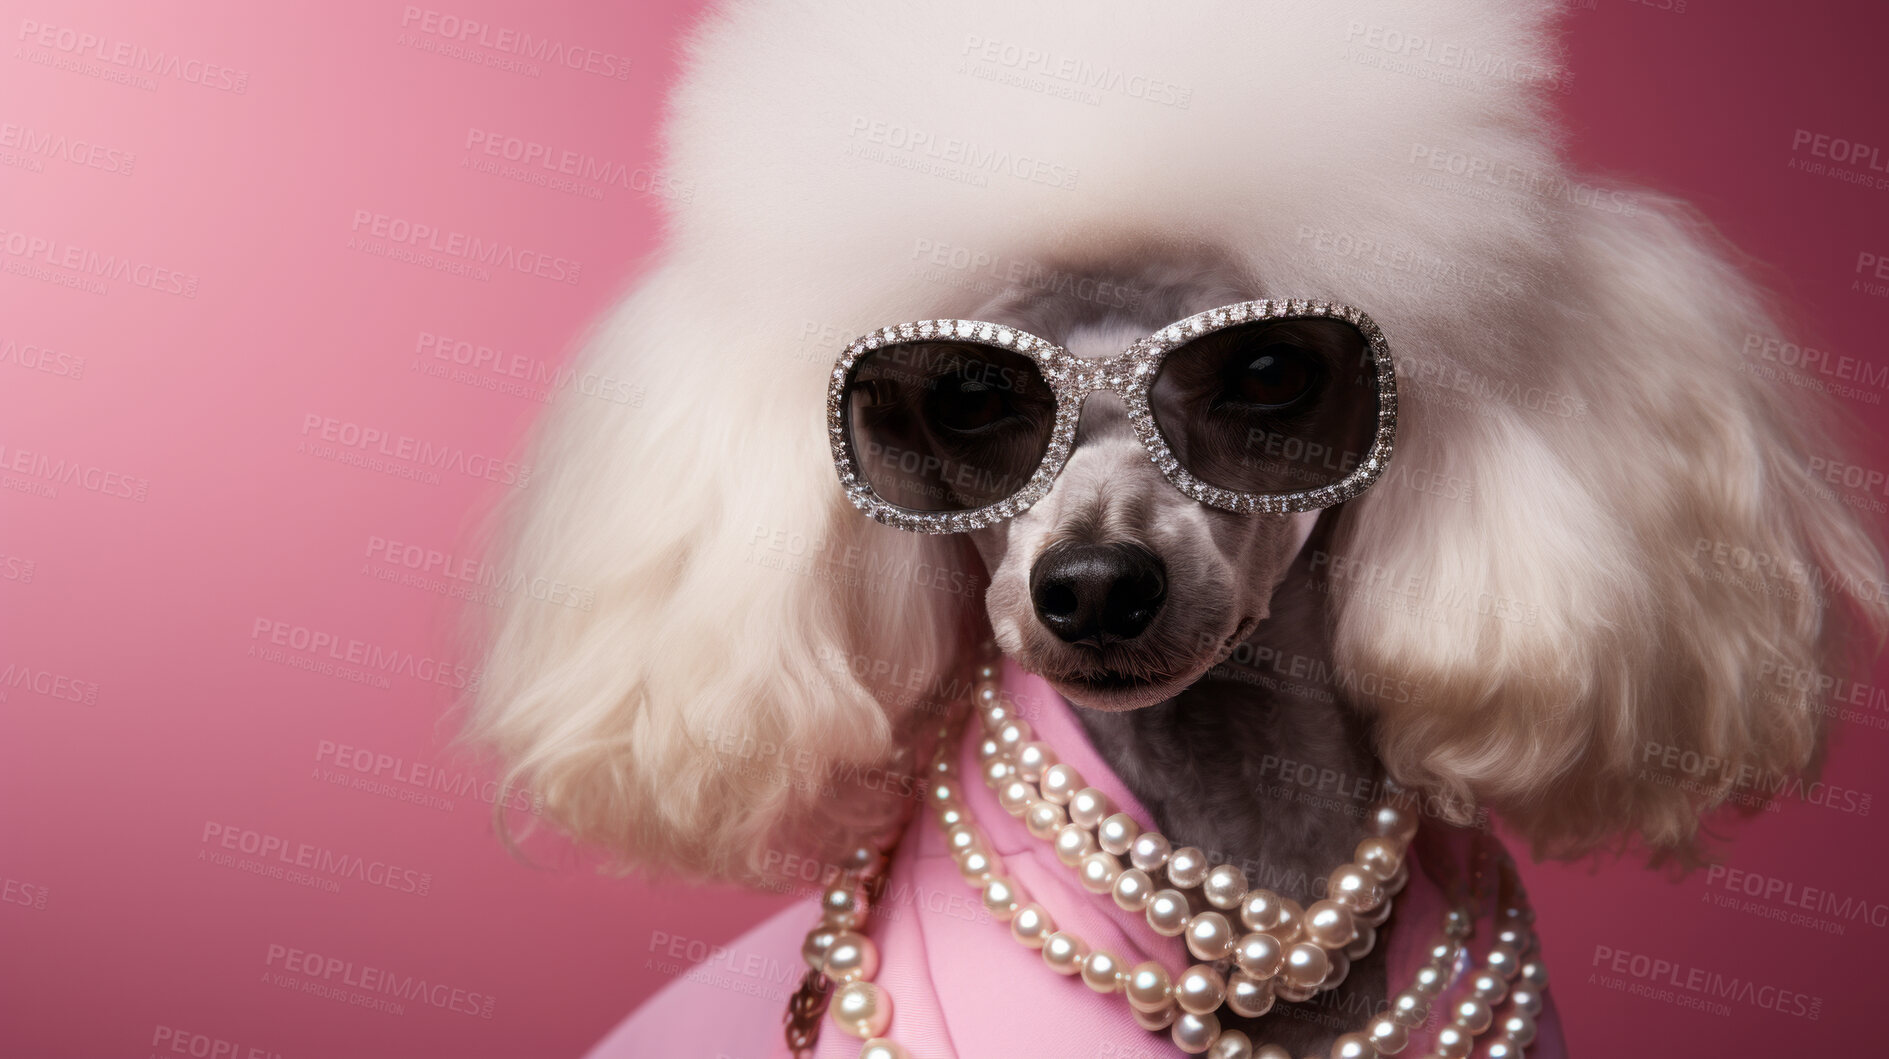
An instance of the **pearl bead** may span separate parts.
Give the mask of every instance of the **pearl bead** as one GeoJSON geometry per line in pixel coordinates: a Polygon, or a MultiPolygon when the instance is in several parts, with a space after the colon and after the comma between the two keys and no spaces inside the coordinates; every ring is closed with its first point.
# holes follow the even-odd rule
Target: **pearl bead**
{"type": "Polygon", "coordinates": [[[1236,970],[1227,980],[1226,1002],[1229,1009],[1244,1017],[1257,1018],[1269,1012],[1274,1002],[1274,994],[1271,983],[1236,970]]]}
{"type": "Polygon", "coordinates": [[[1000,759],[985,762],[982,775],[985,785],[996,790],[1003,784],[1012,779],[1021,779],[1015,767],[1007,761],[1000,759]]]}
{"type": "Polygon", "coordinates": [[[1113,854],[1122,855],[1127,853],[1140,832],[1139,826],[1131,817],[1124,813],[1116,813],[1106,817],[1097,827],[1097,840],[1102,849],[1113,854]]]}
{"type": "Polygon", "coordinates": [[[1026,828],[1035,837],[1045,840],[1052,839],[1059,830],[1069,823],[1066,812],[1062,806],[1048,801],[1038,801],[1029,807],[1024,816],[1026,828]]]}
{"type": "Polygon", "coordinates": [[[1433,965],[1427,965],[1418,969],[1413,978],[1412,990],[1432,999],[1440,993],[1448,981],[1448,973],[1433,965]]]}
{"type": "Polygon", "coordinates": [[[1516,948],[1509,943],[1497,941],[1485,956],[1485,964],[1490,971],[1499,975],[1506,980],[1514,979],[1518,975],[1521,961],[1516,948]]]}
{"type": "Polygon", "coordinates": [[[1395,875],[1403,860],[1403,852],[1397,843],[1383,837],[1369,836],[1359,842],[1355,849],[1353,860],[1369,874],[1380,881],[1387,881],[1395,875]]]}
{"type": "Polygon", "coordinates": [[[1304,928],[1307,938],[1326,949],[1339,949],[1351,943],[1357,936],[1357,929],[1351,911],[1333,900],[1323,900],[1315,903],[1306,910],[1304,928]]]}
{"type": "Polygon", "coordinates": [[[1289,1051],[1283,1047],[1275,1044],[1268,1043],[1257,1048],[1254,1054],[1254,1059],[1294,1059],[1289,1051]]]}
{"type": "Polygon", "coordinates": [[[1256,889],[1245,894],[1240,905],[1240,919],[1250,930],[1264,932],[1278,925],[1280,918],[1280,896],[1270,890],[1256,889]]]}
{"type": "Polygon", "coordinates": [[[1134,840],[1130,848],[1130,858],[1132,866],[1151,873],[1164,867],[1171,852],[1171,847],[1167,839],[1157,832],[1140,833],[1134,840]]]}
{"type": "Polygon", "coordinates": [[[1369,1037],[1364,1034],[1352,1032],[1341,1035],[1334,1042],[1329,1053],[1331,1059],[1377,1059],[1379,1052],[1369,1037]]]}
{"type": "Polygon", "coordinates": [[[1053,921],[1041,904],[1031,903],[1020,908],[1011,921],[1011,932],[1014,939],[1028,948],[1039,949],[1056,930],[1053,921]]]}
{"type": "Polygon", "coordinates": [[[1394,1055],[1400,1053],[1409,1045],[1409,1029],[1391,1017],[1380,1017],[1370,1024],[1369,1033],[1372,1041],[1382,1055],[1394,1055]]]}
{"type": "Polygon", "coordinates": [[[948,806],[957,806],[961,804],[960,791],[955,783],[947,780],[940,780],[933,783],[926,793],[928,802],[935,808],[940,808],[948,806]]]}
{"type": "Polygon", "coordinates": [[[1131,1007],[1138,1011],[1152,1013],[1170,1005],[1172,1000],[1172,984],[1167,970],[1155,961],[1147,961],[1135,966],[1130,972],[1124,991],[1131,1007]]]}
{"type": "Polygon", "coordinates": [[[1171,1028],[1171,1037],[1177,1048],[1188,1054],[1203,1054],[1209,1050],[1221,1034],[1218,1018],[1210,1013],[1190,1013],[1179,1014],[1171,1028]]]}
{"type": "Polygon", "coordinates": [[[1244,1032],[1232,1029],[1224,1030],[1207,1053],[1208,1059],[1253,1059],[1253,1046],[1249,1038],[1244,1032]]]}
{"type": "Polygon", "coordinates": [[[823,917],[826,924],[839,930],[857,930],[865,923],[867,916],[867,907],[863,894],[850,887],[835,887],[825,891],[822,900],[823,917]]]}
{"type": "Polygon", "coordinates": [[[1330,899],[1355,910],[1366,911],[1375,907],[1383,898],[1383,890],[1379,883],[1360,867],[1354,864],[1347,864],[1333,871],[1329,877],[1327,893],[1330,899]]]}
{"type": "Polygon", "coordinates": [[[1026,897],[1020,887],[1008,878],[997,877],[989,880],[983,887],[983,904],[999,922],[1008,922],[1013,919],[1026,897]]]}
{"type": "Polygon", "coordinates": [[[990,878],[998,869],[998,863],[992,855],[983,850],[973,850],[957,857],[957,863],[962,876],[973,885],[981,885],[990,878]]]}
{"type": "Polygon", "coordinates": [[[1020,718],[1011,717],[996,728],[993,734],[997,741],[1008,750],[1014,752],[1031,740],[1033,733],[1030,725],[1020,718]]]}
{"type": "Polygon", "coordinates": [[[1377,929],[1368,925],[1358,925],[1357,930],[1357,936],[1352,943],[1345,948],[1345,954],[1352,959],[1361,959],[1367,956],[1373,951],[1377,937],[1377,929]]]}
{"type": "Polygon", "coordinates": [[[1524,984],[1511,990],[1509,1001],[1516,1010],[1537,1017],[1541,1011],[1543,1003],[1540,993],[1524,984]]]}
{"type": "Polygon", "coordinates": [[[1014,817],[1020,817],[1036,799],[1030,785],[1020,780],[1011,780],[1002,784],[998,789],[998,797],[999,803],[1006,813],[1014,817]]]}
{"type": "Polygon", "coordinates": [[[822,969],[828,977],[840,982],[874,978],[881,962],[876,947],[869,937],[847,930],[836,935],[827,950],[822,969]]]}
{"type": "Polygon", "coordinates": [[[1482,1000],[1471,997],[1459,1002],[1453,1010],[1453,1021],[1473,1035],[1483,1033],[1493,1023],[1493,1014],[1489,1004],[1482,1000]]]}
{"type": "Polygon", "coordinates": [[[1521,978],[1538,991],[1545,989],[1548,984],[1548,974],[1544,963],[1539,960],[1531,960],[1522,964],[1519,974],[1521,978]]]}
{"type": "Polygon", "coordinates": [[[994,663],[982,663],[975,668],[975,679],[981,682],[994,682],[999,678],[1001,671],[999,666],[994,663]]]}
{"type": "Polygon", "coordinates": [[[841,867],[846,870],[857,872],[873,871],[881,867],[886,856],[880,851],[870,846],[860,845],[850,850],[841,858],[841,867]]]}
{"type": "Polygon", "coordinates": [[[1418,824],[1416,816],[1407,810],[1394,805],[1380,803],[1371,809],[1366,825],[1373,835],[1389,839],[1401,844],[1407,844],[1416,832],[1418,824]]]}
{"type": "Polygon", "coordinates": [[[1523,1049],[1507,1039],[1498,1037],[1491,1040],[1483,1053],[1484,1059],[1520,1059],[1523,1054],[1523,1049]]]}
{"type": "Polygon", "coordinates": [[[1120,957],[1110,950],[1098,949],[1090,952],[1083,962],[1081,976],[1085,984],[1098,993],[1112,993],[1123,987],[1127,970],[1120,957]]]}
{"type": "Polygon", "coordinates": [[[1187,900],[1178,890],[1164,889],[1152,895],[1146,907],[1145,914],[1149,926],[1161,935],[1171,937],[1179,935],[1185,930],[1190,917],[1187,900]]]}
{"type": "Polygon", "coordinates": [[[1109,893],[1122,871],[1119,861],[1113,856],[1104,852],[1095,852],[1086,855],[1080,863],[1079,872],[1080,882],[1084,889],[1095,894],[1109,893]]]}
{"type": "Polygon", "coordinates": [[[1206,911],[1193,916],[1189,921],[1186,931],[1186,944],[1189,950],[1196,958],[1210,962],[1225,958],[1232,953],[1237,940],[1232,927],[1224,915],[1213,911],[1206,911]]]}
{"type": "Polygon", "coordinates": [[[1473,923],[1471,917],[1467,911],[1461,908],[1452,908],[1446,913],[1443,926],[1444,933],[1449,937],[1460,940],[1467,937],[1473,929],[1473,923]]]}
{"type": "Polygon", "coordinates": [[[1222,864],[1210,870],[1203,885],[1203,894],[1209,904],[1216,908],[1229,911],[1239,907],[1247,891],[1247,882],[1244,872],[1232,865],[1222,864]]]}
{"type": "Polygon", "coordinates": [[[1204,852],[1196,847],[1188,846],[1173,850],[1167,862],[1167,871],[1170,882],[1177,888],[1185,890],[1200,885],[1205,879],[1209,866],[1204,852]]]}
{"type": "Polygon", "coordinates": [[[803,959],[812,970],[819,970],[823,967],[826,952],[840,932],[824,925],[808,933],[803,943],[802,953],[803,959]]]}
{"type": "Polygon", "coordinates": [[[1138,868],[1131,868],[1121,872],[1116,878],[1111,890],[1114,902],[1125,911],[1138,912],[1145,909],[1154,891],[1154,886],[1148,873],[1138,868]]]}
{"type": "Polygon", "coordinates": [[[1059,931],[1049,937],[1042,947],[1042,956],[1045,963],[1050,969],[1061,975],[1073,975],[1079,972],[1089,952],[1087,944],[1077,937],[1065,931],[1059,931]]]}
{"type": "Polygon", "coordinates": [[[1354,917],[1359,923],[1374,927],[1382,926],[1389,918],[1393,910],[1394,902],[1391,896],[1387,893],[1383,900],[1373,909],[1366,911],[1360,911],[1354,910],[1354,917]]]}
{"type": "Polygon", "coordinates": [[[874,1038],[866,1042],[860,1053],[859,1059],[911,1059],[910,1053],[902,1046],[886,1038],[874,1038]]]}
{"type": "Polygon", "coordinates": [[[1291,945],[1287,950],[1281,976],[1287,984],[1297,988],[1313,988],[1322,982],[1330,968],[1331,962],[1325,950],[1317,945],[1309,942],[1301,942],[1291,945]]]}
{"type": "Polygon", "coordinates": [[[1502,1031],[1517,1047],[1525,1047],[1532,1043],[1537,1033],[1536,1021],[1532,1015],[1518,1011],[1511,1012],[1501,1024],[1502,1031]]]}
{"type": "Polygon", "coordinates": [[[1092,832],[1086,830],[1076,824],[1072,823],[1064,826],[1058,831],[1055,840],[1055,849],[1058,859],[1067,866],[1075,868],[1087,854],[1096,851],[1096,843],[1092,832]]]}
{"type": "Polygon", "coordinates": [[[1172,1024],[1180,1013],[1176,1006],[1169,1002],[1160,1008],[1150,1012],[1131,1009],[1131,1013],[1138,1025],[1149,1031],[1158,1031],[1166,1028],[1172,1024]]]}
{"type": "Polygon", "coordinates": [[[1450,1059],[1463,1059],[1469,1055],[1474,1045],[1474,1037],[1456,1025],[1446,1025],[1437,1033],[1434,1043],[1434,1050],[1437,1055],[1450,1059]]]}
{"type": "Polygon", "coordinates": [[[859,980],[843,984],[836,992],[829,1006],[832,1019],[842,1030],[850,1035],[864,1039],[882,1036],[891,1022],[892,1008],[891,998],[878,985],[869,981],[859,980]]]}
{"type": "Polygon", "coordinates": [[[1218,971],[1206,964],[1196,964],[1191,966],[1174,982],[1172,991],[1176,1001],[1183,1011],[1196,1014],[1212,1013],[1224,1001],[1226,993],[1226,983],[1218,971]]]}
{"type": "Polygon", "coordinates": [[[1397,1023],[1406,1027],[1415,1027],[1423,1024],[1427,1021],[1430,1011],[1430,997],[1413,989],[1398,994],[1392,1002],[1391,1016],[1397,1023]]]}
{"type": "Polygon", "coordinates": [[[1016,770],[1021,779],[1031,782],[1039,781],[1045,769],[1057,763],[1057,758],[1053,750],[1040,741],[1032,741],[1019,748],[1016,755],[1016,770]]]}
{"type": "Polygon", "coordinates": [[[1283,965],[1285,957],[1285,947],[1272,935],[1264,933],[1251,933],[1240,938],[1234,951],[1234,960],[1241,970],[1256,979],[1267,979],[1276,975],[1283,965]]]}
{"type": "Polygon", "coordinates": [[[1328,952],[1330,967],[1325,977],[1319,984],[1318,988],[1322,991],[1335,988],[1343,982],[1348,975],[1350,968],[1350,959],[1341,952],[1328,952]]]}
{"type": "Polygon", "coordinates": [[[948,849],[955,854],[974,848],[984,847],[982,836],[974,825],[961,824],[946,831],[946,841],[948,849]]]}
{"type": "Polygon", "coordinates": [[[1094,829],[1112,810],[1106,795],[1094,787],[1085,787],[1075,793],[1070,799],[1068,808],[1071,820],[1086,829],[1094,829]]]}
{"type": "Polygon", "coordinates": [[[1066,764],[1057,764],[1044,770],[1040,786],[1042,797],[1059,805],[1068,803],[1076,791],[1085,786],[1081,776],[1074,768],[1066,764]]]}
{"type": "Polygon", "coordinates": [[[962,806],[939,810],[936,814],[936,818],[941,828],[947,831],[954,827],[973,822],[970,816],[962,806]]]}
{"type": "Polygon", "coordinates": [[[1278,938],[1287,945],[1302,939],[1304,911],[1297,901],[1289,898],[1280,898],[1279,903],[1279,913],[1278,922],[1268,932],[1278,938]]]}
{"type": "Polygon", "coordinates": [[[1472,995],[1492,1007],[1501,1003],[1508,991],[1507,984],[1502,976],[1485,971],[1477,974],[1471,979],[1470,986],[1472,995]]]}
{"type": "Polygon", "coordinates": [[[994,737],[987,737],[979,741],[976,752],[978,760],[985,763],[1000,756],[1004,751],[1002,745],[996,741],[994,737]]]}

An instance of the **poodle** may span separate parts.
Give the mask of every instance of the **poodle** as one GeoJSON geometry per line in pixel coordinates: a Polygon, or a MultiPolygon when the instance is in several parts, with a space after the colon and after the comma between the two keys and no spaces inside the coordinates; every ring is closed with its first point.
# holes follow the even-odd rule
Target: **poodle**
{"type": "Polygon", "coordinates": [[[748,965],[797,967],[791,998],[692,975],[622,1025],[598,1054],[947,1056],[1561,1054],[1529,908],[1490,814],[1535,857],[1577,858],[1630,845],[1683,867],[1707,855],[1700,825],[1721,805],[1747,809],[1821,759],[1823,689],[1881,638],[1884,570],[1871,529],[1807,470],[1844,446],[1821,399],[1748,373],[1743,350],[1783,335],[1777,314],[1702,220],[1652,191],[1599,189],[1562,160],[1553,120],[1558,2],[1477,0],[1127,4],[726,0],[695,29],[667,113],[666,168],[696,194],[668,203],[663,247],[582,353],[588,367],[647,387],[638,409],[566,393],[535,435],[535,480],[504,515],[502,561],[594,592],[593,608],[513,608],[493,617],[470,727],[565,832],[638,866],[810,893],[732,947],[748,965]]]}

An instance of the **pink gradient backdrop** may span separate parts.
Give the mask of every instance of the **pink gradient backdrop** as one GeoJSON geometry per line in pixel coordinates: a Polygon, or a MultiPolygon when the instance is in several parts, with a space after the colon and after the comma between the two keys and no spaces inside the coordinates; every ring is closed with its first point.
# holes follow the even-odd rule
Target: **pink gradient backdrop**
{"type": "MultiPolygon", "coordinates": [[[[145,1056],[169,1030],[237,1043],[239,1056],[575,1056],[675,972],[660,932],[710,944],[732,937],[782,899],[600,877],[575,853],[544,842],[531,869],[501,851],[476,791],[437,805],[400,800],[425,788],[386,774],[387,794],[328,783],[327,743],[472,776],[446,746],[453,685],[450,580],[404,585],[375,540],[459,554],[479,512],[508,486],[450,468],[428,482],[328,458],[311,415],[463,452],[467,468],[509,459],[538,404],[487,369],[441,379],[419,336],[448,335],[547,367],[564,362],[583,327],[632,278],[654,238],[657,198],[687,189],[649,188],[658,105],[694,4],[550,5],[456,1],[449,14],[627,58],[627,77],[542,63],[534,74],[492,64],[503,53],[474,43],[461,58],[398,5],[325,4],[294,17],[272,5],[115,3],[5,5],[0,17],[0,580],[0,1056],[145,1056]],[[504,269],[479,280],[351,248],[362,209],[580,262],[574,284],[504,269]],[[320,998],[282,978],[272,944],[442,983],[446,1007],[410,1000],[398,1015],[320,998]],[[597,197],[468,168],[472,129],[591,154],[629,176],[597,197]],[[398,868],[393,888],[331,871],[319,887],[221,865],[209,824],[398,868]],[[427,660],[377,685],[293,665],[319,657],[254,635],[264,620],[427,660]],[[195,278],[194,297],[108,277],[101,293],[61,284],[72,246],[195,278]],[[128,85],[97,76],[121,42],[234,71],[217,87],[162,73],[128,85]],[[8,125],[98,146],[78,162],[8,147],[8,125]],[[85,472],[75,481],[47,481],[60,460],[85,472]],[[85,34],[104,40],[82,56],[65,49],[85,34]]],[[[1883,10],[1862,0],[1785,10],[1751,2],[1601,0],[1570,18],[1569,147],[1585,166],[1694,199],[1787,295],[1816,346],[1881,368],[1889,293],[1858,272],[1859,255],[1889,252],[1889,122],[1884,119],[1883,10]],[[1798,129],[1879,146],[1871,188],[1794,169],[1798,129]]],[[[1799,1055],[1813,1041],[1880,1048],[1889,808],[1873,800],[1889,762],[1889,729],[1839,722],[1827,778],[1870,806],[1792,803],[1742,829],[1731,865],[1869,904],[1841,935],[1717,905],[1704,875],[1676,884],[1631,866],[1529,868],[1559,999],[1577,1055],[1799,1055]],[[1736,1000],[1721,1014],[1627,993],[1594,974],[1597,945],[1819,997],[1816,1020],[1736,1000]]],[[[1880,384],[1844,405],[1871,426],[1870,468],[1889,468],[1880,384]]],[[[660,378],[613,387],[627,409],[663,399],[660,378]]],[[[1875,724],[1889,723],[1879,668],[1867,689],[1875,724]]]]}

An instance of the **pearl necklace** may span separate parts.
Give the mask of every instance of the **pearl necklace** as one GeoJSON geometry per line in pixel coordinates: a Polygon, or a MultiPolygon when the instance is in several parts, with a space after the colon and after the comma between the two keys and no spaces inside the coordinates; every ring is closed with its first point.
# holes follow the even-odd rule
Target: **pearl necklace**
{"type": "MultiPolygon", "coordinates": [[[[1197,962],[1175,979],[1155,960],[1128,967],[1116,953],[1095,949],[1071,932],[1057,930],[1049,913],[1006,876],[961,796],[954,754],[956,727],[940,726],[926,797],[961,873],[1018,943],[1039,951],[1052,972],[1079,976],[1096,993],[1123,995],[1137,1023],[1152,1032],[1165,1029],[1180,1050],[1217,1059],[1292,1059],[1279,1045],[1255,1046],[1243,1031],[1221,1028],[1217,1012],[1223,1007],[1247,1018],[1263,1016],[1277,1001],[1300,1002],[1343,982],[1351,960],[1367,956],[1408,874],[1405,853],[1418,824],[1415,816],[1395,803],[1397,790],[1367,811],[1367,833],[1348,862],[1327,877],[1327,898],[1306,907],[1266,889],[1247,889],[1244,873],[1230,864],[1209,868],[1202,850],[1175,847],[1160,833],[1143,828],[1040,742],[1002,694],[995,646],[986,643],[972,701],[984,727],[977,754],[985,783],[997,792],[999,804],[1076,871],[1085,890],[1110,896],[1123,910],[1144,912],[1150,927],[1163,936],[1182,936],[1197,962]],[[1235,911],[1250,933],[1237,937],[1226,913],[1235,911]],[[1202,911],[1192,912],[1188,892],[1197,890],[1202,911]],[[1169,887],[1156,889],[1155,872],[1164,874],[1169,887]]],[[[872,895],[882,887],[889,851],[862,845],[822,897],[822,921],[807,935],[802,954],[811,969],[789,1007],[788,1044],[797,1056],[811,1051],[823,1007],[842,1030],[864,1040],[860,1059],[911,1059],[907,1049],[884,1036],[891,1022],[892,998],[873,981],[879,961],[875,945],[862,932],[872,895]],[[825,994],[831,982],[841,983],[828,1005],[825,994]]],[[[1497,865],[1505,925],[1436,1039],[1436,1056],[1467,1057],[1479,1038],[1493,1029],[1485,1054],[1490,1059],[1516,1059],[1533,1039],[1547,974],[1539,959],[1525,960],[1534,945],[1529,910],[1512,861],[1503,853],[1497,865]]],[[[1331,1059],[1373,1059],[1405,1050],[1410,1029],[1427,1023],[1433,1003],[1449,984],[1474,923],[1468,907],[1449,909],[1427,962],[1385,1013],[1332,1044],[1331,1059]]]]}

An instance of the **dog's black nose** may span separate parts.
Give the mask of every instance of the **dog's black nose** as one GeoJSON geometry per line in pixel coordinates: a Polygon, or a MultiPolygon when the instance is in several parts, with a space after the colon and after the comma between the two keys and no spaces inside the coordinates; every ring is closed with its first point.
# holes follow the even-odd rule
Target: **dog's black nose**
{"type": "Polygon", "coordinates": [[[1030,579],[1034,607],[1042,623],[1064,641],[1095,646],[1132,639],[1146,630],[1160,610],[1166,594],[1165,566],[1158,555],[1132,543],[1080,544],[1065,542],[1048,548],[1035,562],[1030,579]]]}

